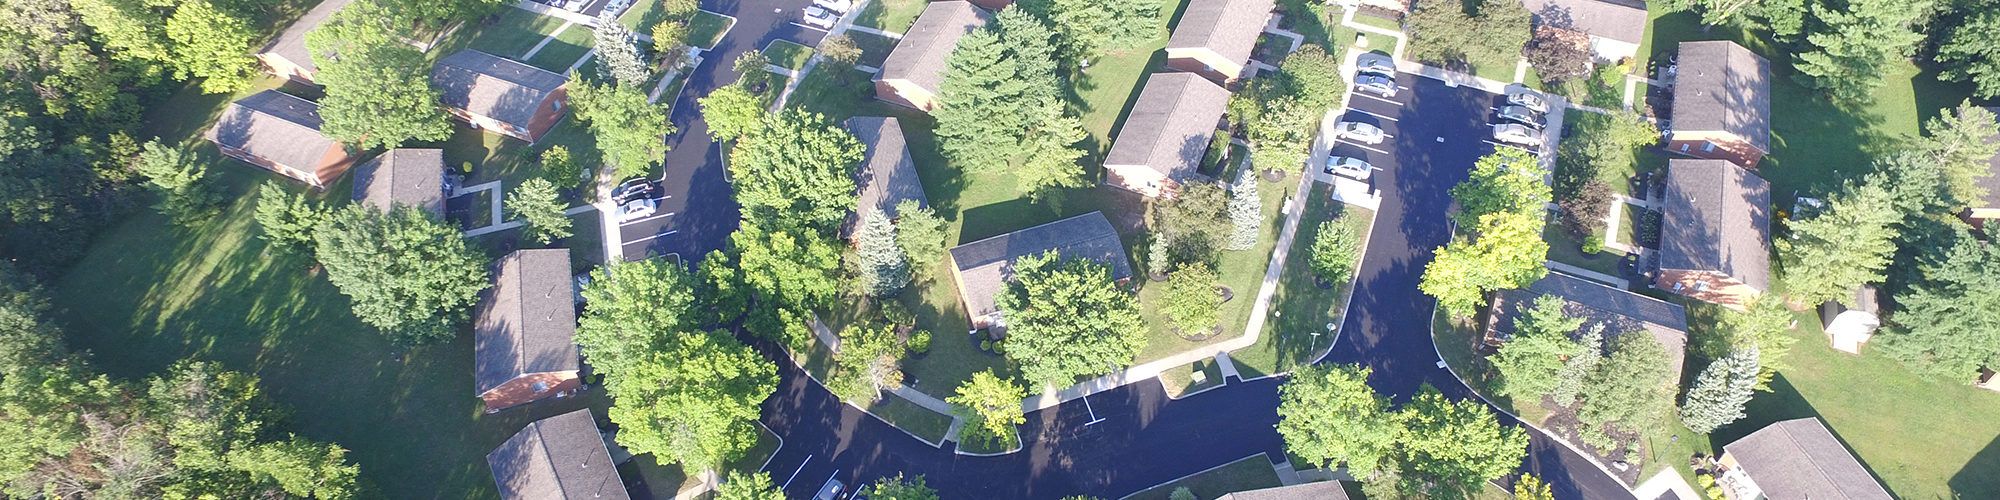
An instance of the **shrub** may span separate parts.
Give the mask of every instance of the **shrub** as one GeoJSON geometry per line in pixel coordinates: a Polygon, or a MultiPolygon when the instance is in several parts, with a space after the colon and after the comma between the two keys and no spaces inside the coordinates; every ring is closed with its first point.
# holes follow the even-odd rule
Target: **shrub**
{"type": "Polygon", "coordinates": [[[980,340],[980,348],[985,351],[994,351],[994,343],[990,340],[980,340]]]}
{"type": "Polygon", "coordinates": [[[1170,500],[1197,500],[1197,498],[1187,486],[1180,486],[1171,491],[1170,500]]]}
{"type": "Polygon", "coordinates": [[[920,354],[927,352],[931,341],[931,333],[925,330],[918,330],[912,333],[906,345],[907,349],[913,353],[920,354]]]}
{"type": "Polygon", "coordinates": [[[1604,249],[1604,238],[1596,235],[1586,236],[1581,245],[1581,250],[1587,254],[1596,254],[1600,252],[1604,249]]]}
{"type": "Polygon", "coordinates": [[[881,302],[881,312],[885,320],[892,324],[906,326],[915,324],[914,316],[900,300],[889,299],[881,302]]]}

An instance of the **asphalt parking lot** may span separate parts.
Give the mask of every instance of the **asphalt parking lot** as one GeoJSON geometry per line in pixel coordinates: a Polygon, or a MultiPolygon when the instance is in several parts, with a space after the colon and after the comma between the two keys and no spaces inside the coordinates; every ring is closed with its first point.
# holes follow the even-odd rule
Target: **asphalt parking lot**
{"type": "Polygon", "coordinates": [[[1325,182],[1335,176],[1325,170],[1327,158],[1343,156],[1363,159],[1375,168],[1369,182],[1379,190],[1398,181],[1396,173],[1406,164],[1428,170],[1443,163],[1461,164],[1468,170],[1472,160],[1491,154],[1497,147],[1522,148],[1493,141],[1491,124],[1499,122],[1498,110],[1507,105],[1506,96],[1470,87],[1450,86],[1440,81],[1400,72],[1396,77],[1398,94],[1387,98],[1369,92],[1355,91],[1339,121],[1363,123],[1381,128],[1386,139],[1378,145],[1327,138],[1334,145],[1326,150],[1315,151],[1311,158],[1315,177],[1325,182]]]}

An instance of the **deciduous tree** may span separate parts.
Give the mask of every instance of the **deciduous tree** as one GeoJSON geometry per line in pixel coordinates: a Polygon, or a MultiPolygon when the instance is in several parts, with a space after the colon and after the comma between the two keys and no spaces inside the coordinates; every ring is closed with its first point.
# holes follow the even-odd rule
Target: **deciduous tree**
{"type": "Polygon", "coordinates": [[[1398,415],[1391,409],[1387,398],[1376,393],[1366,382],[1371,369],[1357,365],[1323,365],[1302,367],[1280,386],[1279,421],[1276,427],[1285,440],[1287,451],[1306,460],[1315,467],[1334,467],[1344,464],[1357,476],[1364,476],[1379,465],[1394,452],[1401,428],[1398,415]]]}
{"type": "Polygon", "coordinates": [[[1438,298],[1440,307],[1456,317],[1471,317],[1485,292],[1524,287],[1546,275],[1545,259],[1549,245],[1541,238],[1542,223],[1540,209],[1530,213],[1496,212],[1481,217],[1475,231],[1478,235],[1476,240],[1458,239],[1436,250],[1432,262],[1426,266],[1420,287],[1425,293],[1438,298]]]}
{"type": "Polygon", "coordinates": [[[621,428],[616,441],[634,454],[652,453],[662,463],[678,463],[686,470],[713,469],[742,456],[757,440],[758,430],[754,423],[758,419],[762,402],[775,392],[777,381],[775,366],[722,330],[681,336],[669,349],[646,356],[626,372],[610,380],[615,403],[607,414],[621,428]]]}
{"type": "Polygon", "coordinates": [[[1584,318],[1567,316],[1564,312],[1566,300],[1552,295],[1543,295],[1534,301],[1533,307],[1523,304],[1515,304],[1519,314],[1514,318],[1514,335],[1489,360],[1501,377],[1495,389],[1498,393],[1531,403],[1538,403],[1542,396],[1553,392],[1560,382],[1566,359],[1578,351],[1578,343],[1569,336],[1585,322],[1584,318]]]}
{"type": "Polygon", "coordinates": [[[552,145],[540,155],[539,162],[542,170],[540,178],[546,180],[557,189],[568,189],[577,187],[583,183],[586,174],[584,166],[573,157],[567,147],[560,145],[552,145]]]}
{"type": "Polygon", "coordinates": [[[1581,423],[1578,430],[1585,442],[1598,447],[1607,452],[1617,444],[1608,431],[1636,433],[1658,429],[1672,408],[1672,397],[1678,391],[1668,384],[1674,383],[1666,350],[1648,331],[1622,332],[1611,340],[1611,353],[1592,375],[1586,378],[1581,395],[1582,402],[1576,411],[1581,423]]]}
{"type": "Polygon", "coordinates": [[[827,382],[828,389],[844,400],[856,402],[872,402],[880,399],[882,391],[902,388],[901,357],[905,351],[887,324],[863,323],[846,327],[839,333],[840,344],[835,356],[839,368],[827,382]]]}
{"type": "Polygon", "coordinates": [[[1333,282],[1342,282],[1347,280],[1358,257],[1359,249],[1359,238],[1348,224],[1346,218],[1342,217],[1322,222],[1316,227],[1311,252],[1311,268],[1321,279],[1333,282]]]}
{"type": "MultiPolygon", "coordinates": [[[[630,368],[683,337],[700,334],[698,330],[703,321],[693,315],[695,281],[684,268],[662,259],[645,260],[616,263],[591,270],[589,283],[581,292],[585,300],[585,308],[579,319],[575,341],[596,372],[622,378],[630,368]]],[[[709,260],[722,260],[712,257],[703,261],[705,266],[709,260]]]]}
{"type": "Polygon", "coordinates": [[[740,86],[724,86],[718,88],[699,100],[710,135],[718,142],[738,139],[756,130],[766,114],[763,104],[760,99],[740,86]]]}
{"type": "Polygon", "coordinates": [[[897,217],[895,224],[897,244],[907,257],[918,277],[928,280],[928,274],[943,258],[946,252],[947,227],[944,220],[938,217],[932,209],[923,206],[913,199],[899,201],[896,209],[897,217]]]}
{"type": "Polygon", "coordinates": [[[385,214],[368,206],[352,205],[333,211],[314,232],[317,257],[326,269],[328,280],[352,299],[354,313],[365,322],[382,330],[399,343],[424,343],[449,341],[467,318],[466,309],[475,301],[477,292],[487,287],[486,258],[467,246],[457,230],[421,210],[402,206],[385,214]]]}
{"type": "Polygon", "coordinates": [[[1474,165],[1469,179],[1453,187],[1449,192],[1459,206],[1459,212],[1452,217],[1463,228],[1477,227],[1484,216],[1497,212],[1540,213],[1551,199],[1551,189],[1541,181],[1541,169],[1536,159],[1524,151],[1511,148],[1497,148],[1493,154],[1480,158],[1474,165]]]}
{"type": "Polygon", "coordinates": [[[1026,423],[1021,403],[1027,396],[1027,391],[1012,380],[998,377],[990,369],[973,374],[972,378],[955,389],[956,395],[946,398],[953,406],[953,414],[963,419],[965,423],[960,429],[959,440],[983,440],[987,443],[1013,441],[1016,431],[1014,426],[1026,423]]]}
{"type": "Polygon", "coordinates": [[[212,94],[234,92],[249,88],[251,79],[257,70],[257,63],[249,54],[249,49],[258,36],[249,23],[238,14],[217,7],[206,0],[182,0],[166,21],[165,30],[177,76],[182,79],[202,79],[201,87],[204,93],[212,94]]]}
{"type": "Polygon", "coordinates": [[[522,237],[536,240],[545,245],[556,239],[566,238],[571,235],[571,221],[565,213],[566,208],[553,184],[543,178],[531,178],[521,184],[509,193],[504,204],[508,212],[525,223],[522,237]]]}
{"type": "Polygon", "coordinates": [[[995,300],[1007,324],[1006,354],[1020,364],[1024,377],[1037,386],[1067,387],[1079,376],[1104,374],[1130,363],[1145,343],[1145,327],[1132,294],[1117,287],[1107,265],[1088,259],[1070,259],[1065,262],[1054,252],[1036,256],[1023,256],[1015,262],[1015,278],[995,300]]]}
{"type": "Polygon", "coordinates": [[[1431,498],[1468,498],[1486,482],[1510,473],[1519,467],[1527,451],[1528,437],[1522,429],[1501,426],[1485,405],[1475,400],[1449,401],[1434,388],[1427,386],[1400,410],[1405,432],[1401,433],[1400,477],[1407,484],[1429,484],[1415,489],[1427,492],[1431,498]]]}
{"type": "Polygon", "coordinates": [[[275,248],[309,250],[314,240],[312,233],[326,215],[302,194],[290,192],[278,182],[265,182],[260,187],[254,217],[263,233],[262,238],[275,248]]]}
{"type": "Polygon", "coordinates": [[[1216,289],[1219,284],[1217,275],[1204,264],[1195,263],[1183,267],[1173,273],[1159,305],[1160,312],[1172,320],[1172,324],[1183,335],[1203,335],[1220,326],[1218,315],[1223,299],[1216,289]]]}
{"type": "Polygon", "coordinates": [[[896,476],[880,478],[873,485],[868,487],[869,491],[868,498],[884,500],[938,500],[939,496],[936,490],[927,486],[922,475],[907,479],[899,472],[896,476]]]}
{"type": "Polygon", "coordinates": [[[1789,238],[1773,238],[1778,255],[1784,266],[1781,278],[1791,296],[1804,303],[1814,304],[1846,297],[1862,284],[1880,282],[1896,248],[1893,240],[1898,234],[1891,226],[1902,219],[1902,214],[1894,208],[1895,201],[1887,189],[1874,183],[1850,183],[1847,189],[1830,200],[1828,209],[1818,216],[1789,222],[1789,238]]]}
{"type": "Polygon", "coordinates": [[[783,493],[778,490],[766,473],[760,472],[746,474],[739,471],[730,471],[727,481],[718,486],[716,500],[785,500],[783,493]]]}
{"type": "Polygon", "coordinates": [[[732,153],[730,166],[735,178],[736,198],[752,215],[745,216],[800,221],[810,227],[825,228],[838,223],[855,205],[854,167],[862,160],[864,149],[855,136],[816,113],[787,110],[763,118],[755,130],[732,153]]]}
{"type": "Polygon", "coordinates": [[[626,177],[642,175],[663,160],[668,148],[664,139],[676,129],[667,121],[667,106],[648,104],[646,94],[638,89],[612,85],[597,85],[572,75],[570,87],[571,102],[578,119],[587,122],[606,163],[612,165],[620,175],[626,177]]]}

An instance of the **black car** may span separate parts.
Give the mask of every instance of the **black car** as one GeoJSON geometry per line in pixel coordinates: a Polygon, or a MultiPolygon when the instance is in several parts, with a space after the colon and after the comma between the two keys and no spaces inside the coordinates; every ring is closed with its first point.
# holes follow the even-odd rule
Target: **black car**
{"type": "Polygon", "coordinates": [[[611,198],[614,203],[621,204],[634,200],[645,198],[651,198],[655,189],[655,185],[652,179],[642,178],[629,179],[612,190],[611,198]]]}

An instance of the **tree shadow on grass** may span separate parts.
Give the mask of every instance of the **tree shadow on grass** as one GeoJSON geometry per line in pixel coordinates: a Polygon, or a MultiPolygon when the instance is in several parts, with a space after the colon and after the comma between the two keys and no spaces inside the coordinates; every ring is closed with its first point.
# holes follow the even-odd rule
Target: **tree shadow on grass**
{"type": "Polygon", "coordinates": [[[2000,438],[1996,438],[1981,450],[1947,482],[1952,491],[1962,494],[1972,494],[1983,491],[1988,492],[2000,491],[2000,438]]]}

